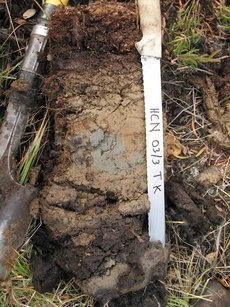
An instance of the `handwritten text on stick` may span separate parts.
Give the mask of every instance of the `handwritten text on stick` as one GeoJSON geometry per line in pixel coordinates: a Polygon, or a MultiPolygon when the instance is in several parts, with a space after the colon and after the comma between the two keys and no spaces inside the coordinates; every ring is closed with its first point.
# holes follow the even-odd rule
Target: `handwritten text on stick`
{"type": "Polygon", "coordinates": [[[149,132],[151,136],[151,140],[147,141],[150,142],[151,146],[151,154],[152,168],[152,172],[151,176],[153,177],[153,186],[151,187],[154,194],[158,194],[157,193],[162,191],[162,184],[163,184],[162,180],[163,178],[161,170],[160,171],[159,166],[163,161],[163,152],[162,154],[163,145],[160,138],[162,132],[161,129],[162,125],[161,123],[162,119],[160,117],[160,112],[159,108],[150,108],[149,119],[150,117],[149,125],[150,123],[149,132]]]}

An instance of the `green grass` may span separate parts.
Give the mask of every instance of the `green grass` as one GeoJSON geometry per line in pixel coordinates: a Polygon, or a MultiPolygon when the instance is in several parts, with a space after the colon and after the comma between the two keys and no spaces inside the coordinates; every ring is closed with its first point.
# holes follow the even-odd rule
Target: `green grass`
{"type": "Polygon", "coordinates": [[[215,58],[216,54],[220,52],[218,51],[216,51],[209,55],[210,54],[200,54],[199,50],[194,48],[184,53],[181,53],[178,60],[181,66],[189,66],[195,69],[196,68],[198,68],[199,64],[212,63],[216,63],[220,61],[219,59],[215,58]]]}
{"type": "Polygon", "coordinates": [[[172,26],[169,31],[169,47],[171,51],[173,58],[172,63],[176,63],[180,66],[188,66],[196,69],[200,64],[212,62],[219,62],[219,60],[216,56],[218,52],[218,50],[210,54],[203,53],[199,50],[199,46],[202,45],[206,38],[206,31],[203,18],[201,14],[200,9],[199,1],[194,0],[187,3],[183,6],[179,7],[176,20],[172,26]]]}
{"type": "Polygon", "coordinates": [[[27,182],[30,170],[36,163],[39,159],[41,153],[44,146],[42,143],[48,124],[48,113],[46,112],[38,130],[35,132],[35,136],[28,148],[27,151],[21,160],[19,164],[18,170],[18,174],[19,182],[24,185],[27,182]]]}
{"type": "Polygon", "coordinates": [[[165,285],[168,292],[168,302],[167,307],[187,307],[191,306],[191,300],[195,301],[197,299],[209,302],[209,297],[203,293],[211,279],[216,279],[224,282],[228,280],[229,272],[229,265],[228,261],[230,246],[230,221],[227,221],[214,230],[209,233],[203,238],[203,242],[207,245],[208,242],[212,242],[209,247],[209,253],[202,251],[203,246],[202,245],[198,248],[183,244],[185,242],[180,242],[180,238],[177,233],[176,228],[172,225],[174,240],[176,237],[176,241],[171,250],[169,266],[169,270],[166,278],[165,285]]]}
{"type": "Polygon", "coordinates": [[[9,87],[11,81],[15,80],[16,78],[16,74],[20,65],[21,65],[22,61],[17,61],[17,63],[13,64],[10,58],[9,53],[10,48],[8,44],[8,40],[10,36],[9,34],[8,38],[4,39],[6,40],[0,44],[0,87],[6,89],[9,87]]]}
{"type": "Polygon", "coordinates": [[[15,73],[16,73],[21,63],[21,61],[16,64],[13,66],[9,63],[9,59],[8,58],[7,53],[3,45],[1,45],[0,48],[0,87],[2,88],[6,88],[9,86],[10,82],[16,79],[15,73]]]}
{"type": "Polygon", "coordinates": [[[179,8],[176,21],[172,27],[171,30],[172,39],[170,43],[173,48],[174,54],[180,54],[186,52],[191,49],[191,47],[199,42],[204,35],[204,32],[202,26],[201,18],[200,13],[196,11],[197,9],[193,0],[192,3],[185,6],[179,8]]]}
{"type": "Polygon", "coordinates": [[[21,62],[18,63],[12,67],[7,65],[5,65],[5,69],[3,62],[2,64],[0,59],[0,87],[3,87],[4,85],[7,81],[11,81],[16,80],[15,72],[16,72],[21,63],[21,62]]]}
{"type": "Polygon", "coordinates": [[[33,287],[31,282],[32,280],[32,273],[30,267],[29,261],[31,250],[31,245],[26,247],[26,249],[22,250],[16,261],[12,271],[11,278],[9,282],[5,283],[1,286],[0,299],[0,306],[9,306],[16,307],[20,306],[37,307],[69,307],[73,306],[80,307],[93,307],[93,300],[87,296],[81,293],[76,287],[73,280],[67,283],[61,282],[56,290],[52,293],[46,293],[42,294],[37,292],[33,287]]]}
{"type": "Polygon", "coordinates": [[[168,299],[167,307],[189,307],[189,304],[184,300],[173,293],[170,293],[168,299]]]}
{"type": "Polygon", "coordinates": [[[197,298],[207,300],[202,294],[206,287],[209,280],[208,274],[211,268],[207,265],[207,261],[201,257],[195,248],[191,252],[189,248],[181,247],[173,247],[170,258],[170,267],[167,278],[167,287],[169,294],[168,307],[179,306],[188,306],[191,299],[197,298]]]}
{"type": "Polygon", "coordinates": [[[221,27],[223,27],[227,29],[228,30],[230,30],[230,7],[226,5],[226,1],[225,0],[221,0],[219,1],[215,1],[216,5],[216,16],[219,23],[221,27]]]}

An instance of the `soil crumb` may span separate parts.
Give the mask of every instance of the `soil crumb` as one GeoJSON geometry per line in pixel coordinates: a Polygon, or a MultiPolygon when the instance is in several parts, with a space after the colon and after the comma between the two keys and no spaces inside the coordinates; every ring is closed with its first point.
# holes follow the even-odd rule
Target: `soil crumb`
{"type": "Polygon", "coordinates": [[[50,54],[52,58],[50,72],[45,81],[44,90],[54,110],[54,138],[46,168],[50,170],[45,177],[46,184],[40,194],[40,210],[44,225],[35,235],[32,263],[34,284],[39,291],[52,290],[61,276],[75,277],[76,283],[83,291],[104,302],[123,294],[143,289],[150,281],[154,282],[164,277],[169,252],[159,244],[153,244],[149,242],[146,218],[149,207],[146,182],[144,110],[141,66],[139,56],[134,45],[141,37],[137,24],[135,5],[131,3],[96,2],[89,5],[58,12],[52,21],[50,54]],[[42,262],[44,270],[39,270],[42,262]]]}

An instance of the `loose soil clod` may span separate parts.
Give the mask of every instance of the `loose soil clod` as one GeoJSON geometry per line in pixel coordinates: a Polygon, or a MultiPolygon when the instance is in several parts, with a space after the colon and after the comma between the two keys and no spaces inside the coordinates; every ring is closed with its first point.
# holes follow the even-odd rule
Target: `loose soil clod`
{"type": "Polygon", "coordinates": [[[195,190],[191,188],[186,190],[182,185],[176,182],[168,182],[166,185],[166,193],[169,200],[169,204],[168,213],[173,220],[176,221],[182,222],[181,227],[181,236],[185,241],[193,245],[196,245],[196,241],[203,235],[209,232],[212,228],[213,224],[216,225],[220,224],[222,219],[220,215],[217,214],[217,211],[211,202],[200,196],[195,190]]]}

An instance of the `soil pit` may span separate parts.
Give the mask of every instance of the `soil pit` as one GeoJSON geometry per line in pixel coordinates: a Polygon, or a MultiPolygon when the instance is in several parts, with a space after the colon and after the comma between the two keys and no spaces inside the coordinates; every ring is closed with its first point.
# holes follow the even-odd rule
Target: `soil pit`
{"type": "Polygon", "coordinates": [[[51,46],[50,53],[52,59],[50,72],[45,81],[44,89],[54,111],[54,138],[46,166],[45,185],[40,195],[40,205],[41,215],[44,225],[35,235],[32,261],[34,284],[39,291],[51,290],[60,279],[75,277],[76,283],[83,291],[104,302],[125,293],[136,291],[146,286],[149,282],[163,278],[165,273],[168,255],[167,250],[162,248],[160,244],[149,243],[146,217],[149,207],[146,188],[145,139],[142,73],[139,55],[135,49],[135,44],[142,36],[138,29],[135,5],[131,3],[122,4],[118,3],[97,2],[89,5],[57,12],[53,19],[50,35],[51,46]]]}

